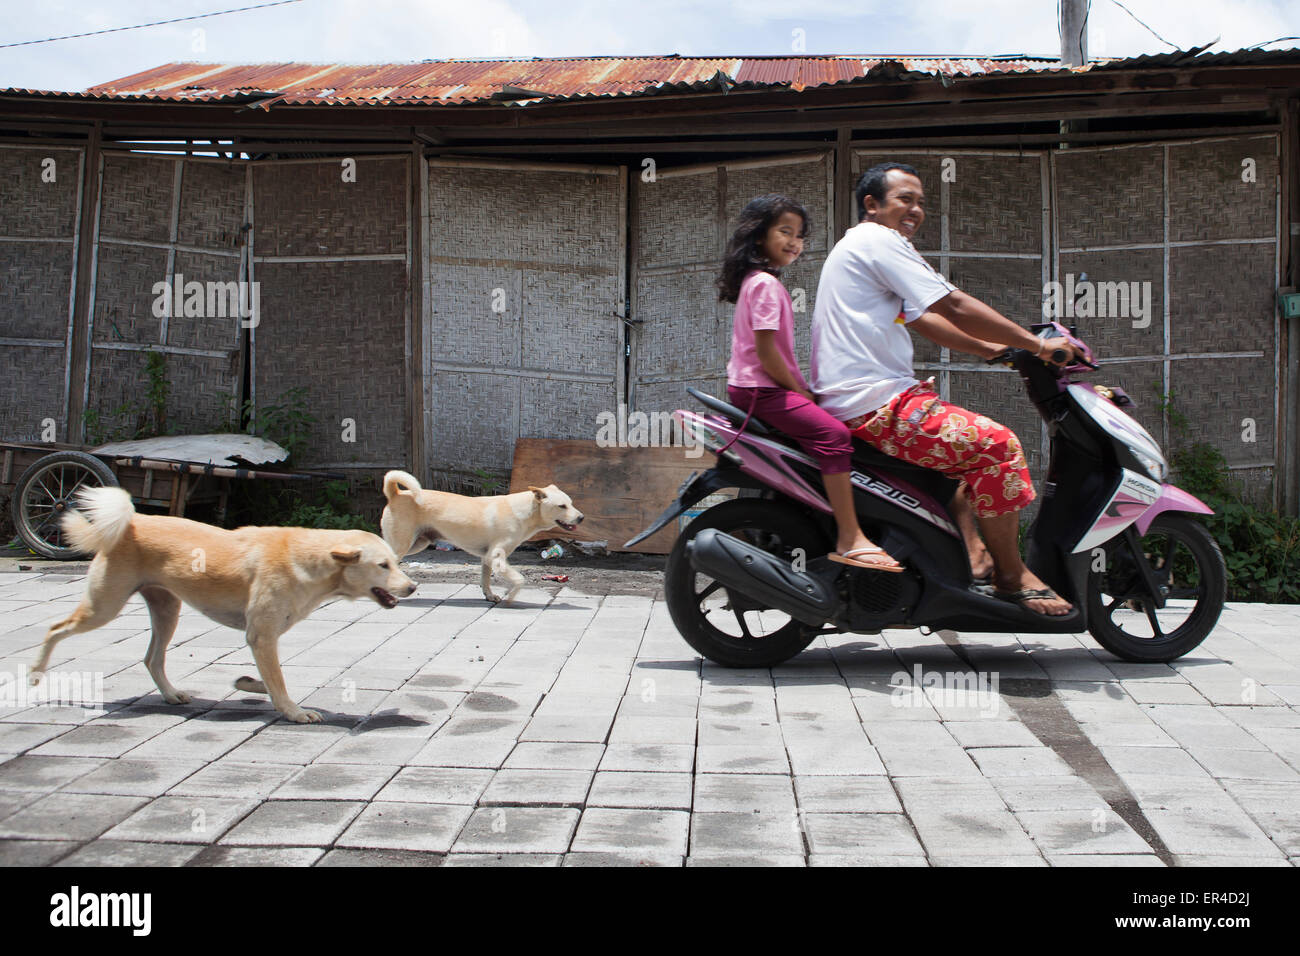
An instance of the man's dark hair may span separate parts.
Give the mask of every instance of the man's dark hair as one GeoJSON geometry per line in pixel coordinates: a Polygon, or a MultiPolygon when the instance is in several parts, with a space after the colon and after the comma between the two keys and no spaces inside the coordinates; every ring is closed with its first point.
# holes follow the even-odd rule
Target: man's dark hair
{"type": "Polygon", "coordinates": [[[865,214],[864,199],[868,194],[880,202],[885,200],[887,175],[892,170],[899,170],[906,174],[915,176],[919,179],[919,174],[915,168],[908,164],[893,162],[884,162],[876,165],[864,172],[858,181],[855,191],[856,212],[860,221],[865,214]]]}

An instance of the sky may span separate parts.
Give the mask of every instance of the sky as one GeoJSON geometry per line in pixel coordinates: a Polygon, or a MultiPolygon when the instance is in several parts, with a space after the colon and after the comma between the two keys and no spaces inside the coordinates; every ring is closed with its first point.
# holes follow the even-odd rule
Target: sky
{"type": "MultiPolygon", "coordinates": [[[[1004,54],[1059,55],[1057,0],[697,0],[457,0],[306,0],[197,20],[46,43],[5,45],[246,7],[268,0],[105,0],[0,0],[0,88],[79,90],[170,62],[251,63],[401,63],[428,59],[680,54],[685,56],[827,54],[996,55],[1004,54]]],[[[1233,50],[1300,33],[1300,0],[1121,0],[1126,8],[1169,43],[1162,42],[1112,0],[1091,0],[1088,24],[1090,56],[1128,56],[1189,48],[1216,40],[1211,50],[1233,50]]],[[[1293,39],[1270,49],[1299,46],[1293,39]]]]}

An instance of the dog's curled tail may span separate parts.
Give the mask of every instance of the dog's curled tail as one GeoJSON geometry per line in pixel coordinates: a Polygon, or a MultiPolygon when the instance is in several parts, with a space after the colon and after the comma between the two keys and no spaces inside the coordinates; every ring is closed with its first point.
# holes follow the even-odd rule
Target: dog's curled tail
{"type": "Polygon", "coordinates": [[[408,473],[398,470],[391,470],[384,475],[383,494],[390,500],[402,491],[413,493],[423,490],[417,479],[408,473]]]}
{"type": "Polygon", "coordinates": [[[97,487],[78,491],[76,509],[68,511],[62,519],[62,530],[72,545],[80,551],[98,553],[112,550],[126,533],[136,513],[130,494],[119,487],[97,487]]]}

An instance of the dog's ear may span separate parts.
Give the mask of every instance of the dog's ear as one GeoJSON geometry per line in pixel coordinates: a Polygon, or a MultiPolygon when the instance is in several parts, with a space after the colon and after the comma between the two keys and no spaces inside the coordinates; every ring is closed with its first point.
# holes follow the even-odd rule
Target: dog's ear
{"type": "Polygon", "coordinates": [[[350,548],[342,546],[337,546],[329,552],[335,560],[342,564],[353,564],[359,561],[361,554],[361,550],[358,546],[350,548]]]}
{"type": "Polygon", "coordinates": [[[533,486],[529,486],[528,490],[532,491],[539,502],[546,499],[548,495],[548,490],[533,486]]]}

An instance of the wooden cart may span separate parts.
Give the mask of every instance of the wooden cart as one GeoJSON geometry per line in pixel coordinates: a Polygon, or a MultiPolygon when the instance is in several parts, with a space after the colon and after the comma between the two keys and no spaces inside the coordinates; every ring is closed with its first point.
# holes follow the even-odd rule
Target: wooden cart
{"type": "Polygon", "coordinates": [[[73,495],[83,487],[118,486],[129,492],[137,506],[164,509],[172,516],[183,516],[190,504],[217,504],[217,524],[224,524],[231,479],[257,479],[296,480],[345,477],[330,473],[291,472],[207,464],[199,462],[92,453],[84,446],[53,443],[0,442],[0,488],[12,488],[11,510],[17,534],[31,551],[51,559],[72,559],[84,556],[64,540],[60,518],[73,504],[73,495]]]}

